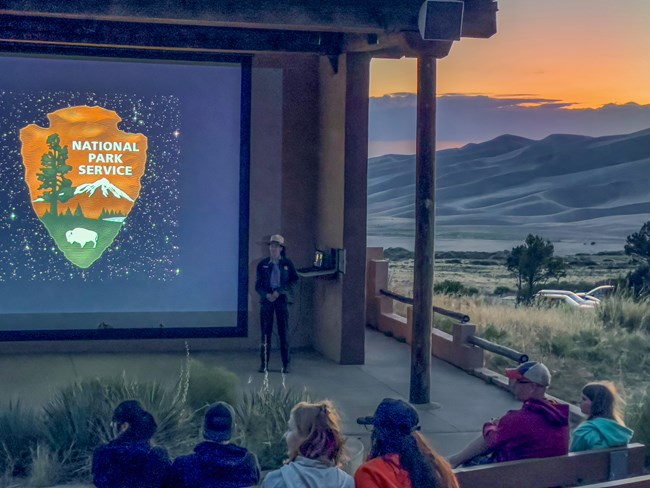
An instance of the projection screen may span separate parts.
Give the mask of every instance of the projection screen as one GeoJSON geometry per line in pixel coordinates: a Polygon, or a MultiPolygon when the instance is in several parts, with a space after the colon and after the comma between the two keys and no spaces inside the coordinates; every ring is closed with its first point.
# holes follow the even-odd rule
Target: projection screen
{"type": "Polygon", "coordinates": [[[158,59],[141,59],[141,53],[120,52],[118,58],[0,54],[0,178],[2,182],[0,240],[0,340],[16,340],[246,336],[249,165],[250,61],[247,57],[184,56],[182,60],[161,53],[158,59]]]}

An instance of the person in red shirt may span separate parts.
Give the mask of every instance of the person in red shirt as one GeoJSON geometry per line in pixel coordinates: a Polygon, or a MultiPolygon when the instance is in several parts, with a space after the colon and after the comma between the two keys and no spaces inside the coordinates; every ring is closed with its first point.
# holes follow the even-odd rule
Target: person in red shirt
{"type": "Polygon", "coordinates": [[[468,445],[460,452],[450,457],[449,462],[454,467],[465,464],[479,464],[564,455],[568,453],[569,429],[569,406],[546,398],[545,394],[551,379],[550,372],[544,364],[532,360],[512,369],[506,369],[506,375],[510,380],[511,387],[516,398],[524,403],[520,410],[510,410],[502,417],[484,424],[482,434],[468,445]]]}
{"type": "Polygon", "coordinates": [[[371,446],[367,461],[359,467],[355,474],[355,488],[460,488],[448,462],[430,447],[419,431],[419,418],[416,410],[409,404],[401,400],[386,398],[378,406],[373,416],[358,418],[357,423],[364,425],[372,425],[371,446]]]}

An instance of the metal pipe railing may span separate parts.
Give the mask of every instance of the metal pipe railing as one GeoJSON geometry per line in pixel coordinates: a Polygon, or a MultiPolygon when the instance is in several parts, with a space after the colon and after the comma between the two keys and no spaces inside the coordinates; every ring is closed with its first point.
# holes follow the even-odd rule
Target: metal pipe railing
{"type": "MultiPolygon", "coordinates": [[[[520,352],[508,347],[500,345],[483,338],[476,336],[469,336],[467,342],[473,345],[480,347],[485,350],[498,354],[521,363],[529,361],[529,355],[520,352]]],[[[467,323],[471,320],[469,316],[460,312],[451,311],[443,308],[434,306],[433,311],[442,315],[458,320],[463,323],[467,323]]],[[[381,294],[392,299],[406,304],[413,305],[413,298],[408,297],[383,289],[379,289],[381,294]]]]}
{"type": "Polygon", "coordinates": [[[476,336],[470,336],[466,339],[468,343],[475,345],[489,351],[509,358],[520,363],[528,362],[529,356],[525,354],[505,346],[500,345],[480,337],[476,336]]]}
{"type": "MultiPolygon", "coordinates": [[[[434,306],[432,308],[434,312],[457,320],[462,323],[466,323],[470,321],[470,317],[467,315],[460,312],[452,311],[440,307],[434,306]]],[[[380,293],[390,298],[405,304],[413,305],[413,298],[408,297],[383,289],[379,289],[380,293]]]]}

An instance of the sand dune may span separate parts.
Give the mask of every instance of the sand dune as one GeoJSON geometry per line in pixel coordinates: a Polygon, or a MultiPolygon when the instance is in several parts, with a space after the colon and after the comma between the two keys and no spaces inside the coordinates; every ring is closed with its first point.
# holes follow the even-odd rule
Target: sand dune
{"type": "MultiPolygon", "coordinates": [[[[439,236],[491,238],[495,236],[524,236],[528,232],[537,232],[550,239],[599,240],[623,240],[650,218],[650,129],[630,134],[594,137],[565,134],[552,135],[538,141],[505,134],[490,141],[437,152],[436,166],[436,231],[439,236]]],[[[403,235],[414,227],[415,155],[387,155],[369,159],[368,204],[368,235],[403,235]]]]}

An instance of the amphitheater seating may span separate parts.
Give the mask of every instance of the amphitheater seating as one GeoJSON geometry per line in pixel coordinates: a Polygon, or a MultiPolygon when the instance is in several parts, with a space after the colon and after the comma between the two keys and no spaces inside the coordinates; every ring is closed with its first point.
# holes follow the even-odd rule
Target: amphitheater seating
{"type": "Polygon", "coordinates": [[[582,486],[581,488],[650,488],[650,475],[645,475],[631,478],[627,478],[619,480],[582,486]]]}
{"type": "MultiPolygon", "coordinates": [[[[634,443],[626,447],[571,453],[566,456],[523,460],[455,469],[461,488],[522,488],[538,488],[563,487],[607,482],[611,480],[622,480],[644,474],[645,445],[634,443]]],[[[630,487],[646,487],[647,480],[640,480],[638,485],[631,484],[630,487]]],[[[627,485],[609,485],[605,484],[601,486],[629,486],[627,485]]]]}

